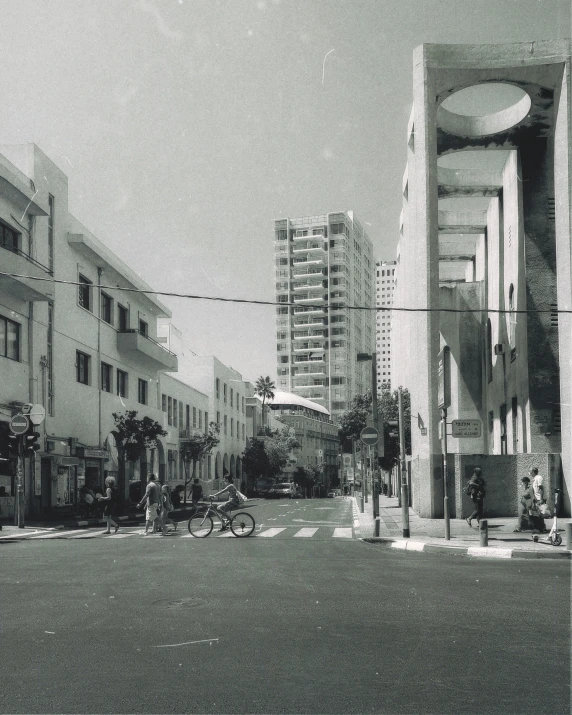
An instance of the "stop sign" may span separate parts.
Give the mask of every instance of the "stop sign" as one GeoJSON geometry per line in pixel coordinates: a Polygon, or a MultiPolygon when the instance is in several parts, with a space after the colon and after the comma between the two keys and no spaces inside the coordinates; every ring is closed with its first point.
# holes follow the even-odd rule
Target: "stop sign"
{"type": "Polygon", "coordinates": [[[13,434],[20,435],[25,433],[28,429],[29,425],[29,421],[27,417],[21,414],[13,416],[10,422],[10,428],[13,434]]]}
{"type": "Polygon", "coordinates": [[[360,434],[360,438],[363,444],[370,446],[375,445],[378,441],[379,436],[378,432],[375,428],[371,427],[365,427],[360,434]]]}

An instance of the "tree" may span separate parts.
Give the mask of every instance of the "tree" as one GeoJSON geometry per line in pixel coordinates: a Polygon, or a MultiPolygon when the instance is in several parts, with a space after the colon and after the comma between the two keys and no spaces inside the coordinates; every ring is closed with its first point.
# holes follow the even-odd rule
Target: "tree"
{"type": "Polygon", "coordinates": [[[203,459],[206,455],[211,453],[212,449],[218,445],[220,441],[218,436],[220,432],[220,425],[214,422],[210,422],[206,433],[198,433],[194,435],[180,444],[180,456],[185,466],[184,499],[184,504],[186,504],[187,494],[187,488],[191,481],[195,476],[197,462],[203,459]],[[192,471],[190,476],[188,467],[192,463],[192,471]]]}
{"type": "Polygon", "coordinates": [[[305,496],[307,496],[308,489],[314,485],[315,481],[314,477],[310,473],[307,468],[303,466],[300,466],[295,469],[293,476],[294,483],[298,485],[305,496]]]}
{"type": "Polygon", "coordinates": [[[265,440],[265,447],[268,457],[268,476],[272,478],[277,477],[288,464],[292,450],[301,446],[295,436],[291,435],[287,427],[281,432],[276,431],[269,439],[265,440]]]}
{"type": "Polygon", "coordinates": [[[125,414],[117,413],[112,413],[115,423],[115,428],[113,432],[119,452],[122,457],[119,461],[120,471],[120,484],[125,488],[125,460],[132,462],[137,461],[146,449],[154,448],[157,438],[168,434],[158,422],[147,416],[137,420],[137,411],[127,410],[125,414]]]}
{"type": "Polygon", "coordinates": [[[242,457],[243,463],[243,468],[248,477],[248,485],[249,491],[253,487],[257,479],[267,474],[269,466],[268,454],[266,452],[264,443],[260,440],[252,439],[245,449],[242,457]]]}
{"type": "Polygon", "coordinates": [[[368,416],[371,410],[372,398],[370,391],[364,394],[355,396],[352,401],[350,409],[343,413],[339,419],[338,423],[340,427],[339,432],[340,439],[348,438],[349,439],[358,440],[361,432],[366,425],[368,416]]]}
{"type": "Polygon", "coordinates": [[[262,398],[262,407],[263,421],[264,423],[265,406],[266,400],[272,400],[275,395],[275,383],[271,380],[269,376],[264,377],[260,375],[255,384],[255,395],[256,395],[262,398]]]}
{"type": "MultiPolygon", "coordinates": [[[[378,411],[383,420],[383,431],[385,452],[384,456],[380,458],[380,465],[383,470],[390,472],[399,463],[400,455],[400,450],[399,439],[391,438],[388,433],[398,430],[398,428],[388,423],[393,422],[394,423],[399,421],[398,400],[398,390],[391,392],[387,389],[383,389],[378,402],[378,411]]],[[[404,418],[405,450],[406,454],[411,454],[411,419],[410,394],[407,389],[403,389],[402,394],[403,414],[404,418]]]]}

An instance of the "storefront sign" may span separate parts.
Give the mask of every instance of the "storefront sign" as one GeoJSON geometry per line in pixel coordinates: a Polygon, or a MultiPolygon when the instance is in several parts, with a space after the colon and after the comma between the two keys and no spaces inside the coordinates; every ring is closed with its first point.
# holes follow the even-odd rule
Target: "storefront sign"
{"type": "Polygon", "coordinates": [[[482,430],[481,427],[481,420],[475,419],[469,419],[465,420],[452,420],[452,436],[455,438],[477,438],[481,437],[482,430]]]}
{"type": "Polygon", "coordinates": [[[71,466],[75,466],[79,464],[79,459],[75,457],[59,457],[57,460],[58,468],[59,466],[66,467],[71,466]]]}
{"type": "Polygon", "coordinates": [[[85,447],[76,447],[76,455],[83,458],[100,459],[108,460],[110,455],[106,449],[101,449],[95,448],[93,449],[85,447]]]}

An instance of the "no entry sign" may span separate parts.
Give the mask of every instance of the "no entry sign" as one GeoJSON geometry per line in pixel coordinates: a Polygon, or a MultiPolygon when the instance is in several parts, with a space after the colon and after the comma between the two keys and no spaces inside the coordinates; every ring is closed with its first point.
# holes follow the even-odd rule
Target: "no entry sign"
{"type": "Polygon", "coordinates": [[[28,429],[29,425],[29,421],[27,417],[23,415],[19,414],[11,418],[10,424],[10,428],[13,434],[20,435],[25,433],[28,429]]]}
{"type": "Polygon", "coordinates": [[[378,441],[379,436],[378,432],[375,428],[371,427],[365,427],[360,434],[360,438],[363,444],[370,446],[375,445],[378,441]]]}

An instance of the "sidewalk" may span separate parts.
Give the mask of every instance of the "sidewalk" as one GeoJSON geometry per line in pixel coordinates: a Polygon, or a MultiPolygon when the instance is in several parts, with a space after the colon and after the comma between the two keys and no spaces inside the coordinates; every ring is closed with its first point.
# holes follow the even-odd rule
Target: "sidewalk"
{"type": "MultiPolygon", "coordinates": [[[[379,543],[394,548],[416,551],[497,558],[542,558],[571,559],[572,551],[566,550],[565,524],[567,520],[563,519],[559,520],[559,532],[562,537],[562,546],[554,546],[541,542],[535,543],[530,532],[513,532],[517,520],[516,517],[488,518],[488,547],[480,547],[480,537],[476,522],[471,528],[464,519],[450,519],[450,540],[445,540],[445,523],[443,519],[420,518],[410,507],[409,512],[409,539],[403,539],[402,513],[396,497],[380,496],[380,536],[375,538],[375,524],[372,512],[373,506],[371,498],[365,505],[365,513],[360,512],[361,498],[352,496],[354,516],[354,527],[359,538],[368,542],[379,543]]],[[[547,520],[547,528],[551,528],[552,520],[547,520]]]]}

